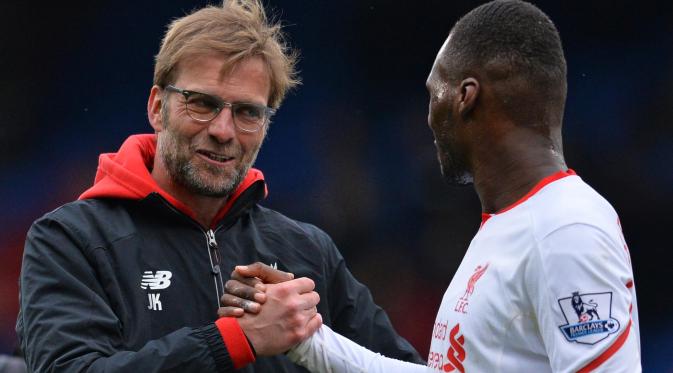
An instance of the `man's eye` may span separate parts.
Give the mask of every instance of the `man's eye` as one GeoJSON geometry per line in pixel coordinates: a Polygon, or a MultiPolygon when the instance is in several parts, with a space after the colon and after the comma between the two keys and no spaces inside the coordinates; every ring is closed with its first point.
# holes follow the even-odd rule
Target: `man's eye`
{"type": "Polygon", "coordinates": [[[207,97],[199,95],[192,95],[187,100],[187,104],[190,110],[197,111],[211,111],[217,109],[217,104],[211,99],[207,97]]]}
{"type": "Polygon", "coordinates": [[[211,107],[215,106],[212,102],[212,101],[207,99],[201,98],[191,98],[187,100],[187,104],[189,105],[203,107],[211,107]]]}
{"type": "Polygon", "coordinates": [[[244,104],[239,104],[236,108],[236,115],[242,118],[255,119],[259,119],[263,117],[263,109],[254,105],[244,104]]]}

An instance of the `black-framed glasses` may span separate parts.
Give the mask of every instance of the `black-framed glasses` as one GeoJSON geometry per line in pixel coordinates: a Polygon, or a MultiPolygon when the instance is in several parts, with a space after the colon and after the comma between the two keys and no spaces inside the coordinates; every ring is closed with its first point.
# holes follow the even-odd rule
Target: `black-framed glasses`
{"type": "Polygon", "coordinates": [[[184,96],[186,112],[190,117],[196,121],[204,123],[209,122],[216,118],[225,107],[229,107],[231,109],[234,125],[240,130],[246,132],[256,132],[265,126],[275,112],[275,110],[264,105],[252,103],[241,102],[229,103],[216,96],[195,91],[181,89],[171,85],[168,85],[164,88],[169,91],[179,93],[184,96]]]}

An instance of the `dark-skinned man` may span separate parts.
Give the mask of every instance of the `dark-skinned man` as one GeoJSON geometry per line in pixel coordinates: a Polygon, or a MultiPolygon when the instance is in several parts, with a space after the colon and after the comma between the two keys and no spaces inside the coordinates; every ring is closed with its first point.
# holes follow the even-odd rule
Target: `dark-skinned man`
{"type": "MultiPolygon", "coordinates": [[[[389,359],[368,351],[322,326],[315,335],[289,352],[292,358],[314,371],[346,372],[364,370],[370,372],[410,371],[509,372],[637,372],[641,370],[638,319],[634,281],[628,249],[623,237],[618,216],[610,204],[565,165],[562,148],[561,129],[567,88],[566,65],[559,35],[551,20],[535,6],[518,0],[492,1],[473,10],[458,21],[439,52],[426,84],[430,97],[428,122],[432,131],[443,175],[451,184],[473,184],[482,204],[482,222],[445,294],[434,325],[427,367],[389,359]]],[[[244,278],[256,274],[241,270],[232,288],[243,288],[244,278]]]]}

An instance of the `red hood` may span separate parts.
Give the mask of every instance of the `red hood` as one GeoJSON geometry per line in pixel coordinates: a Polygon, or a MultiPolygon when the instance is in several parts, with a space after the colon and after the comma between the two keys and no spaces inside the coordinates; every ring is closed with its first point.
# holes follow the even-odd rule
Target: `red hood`
{"type": "MultiPolygon", "coordinates": [[[[101,154],[99,158],[99,163],[93,186],[84,192],[79,198],[79,200],[97,198],[115,198],[139,200],[147,197],[150,193],[155,192],[159,194],[180,211],[195,219],[196,215],[189,207],[160,188],[152,177],[149,170],[153,167],[154,158],[156,150],[156,135],[152,134],[131,135],[122,145],[118,152],[101,154]]],[[[258,181],[265,181],[262,172],[252,167],[245,178],[217,215],[215,221],[219,221],[226,213],[243,191],[258,181]]],[[[265,197],[268,192],[265,185],[265,197]]]]}

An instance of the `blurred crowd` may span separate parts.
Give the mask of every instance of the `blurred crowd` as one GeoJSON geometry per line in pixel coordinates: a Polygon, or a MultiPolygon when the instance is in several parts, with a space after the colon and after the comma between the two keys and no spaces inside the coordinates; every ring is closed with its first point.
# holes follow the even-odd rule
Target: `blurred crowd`
{"type": "MultiPolygon", "coordinates": [[[[473,189],[447,186],[442,182],[427,121],[427,95],[424,84],[435,55],[458,16],[480,3],[475,1],[435,1],[403,2],[350,0],[334,2],[276,0],[266,2],[285,22],[289,42],[301,51],[300,73],[304,84],[290,95],[275,117],[256,165],[265,175],[270,191],[265,204],[294,218],[318,225],[333,237],[355,275],[371,289],[377,302],[386,309],[398,331],[412,342],[422,355],[427,354],[436,308],[480,221],[480,206],[473,189]]],[[[205,2],[166,1],[91,3],[72,10],[62,5],[2,4],[2,56],[0,67],[5,74],[0,90],[0,170],[3,201],[0,218],[0,353],[11,354],[16,345],[14,325],[18,308],[17,282],[25,233],[33,220],[79,195],[92,183],[99,153],[115,151],[128,134],[151,132],[144,112],[152,77],[153,58],[166,23],[205,2]]],[[[666,272],[672,247],[669,237],[673,194],[673,4],[650,1],[617,5],[608,1],[561,2],[535,1],[558,24],[568,62],[568,97],[564,125],[565,153],[569,166],[611,202],[620,215],[632,258],[638,294],[644,371],[672,371],[673,299],[666,294],[671,281],[666,272]]]]}

